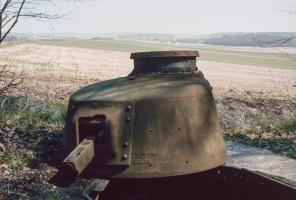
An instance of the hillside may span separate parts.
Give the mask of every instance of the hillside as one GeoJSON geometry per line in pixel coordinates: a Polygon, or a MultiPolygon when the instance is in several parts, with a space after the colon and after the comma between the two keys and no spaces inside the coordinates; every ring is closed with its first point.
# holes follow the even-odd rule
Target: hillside
{"type": "Polygon", "coordinates": [[[234,33],[216,34],[212,35],[212,37],[201,40],[203,44],[217,45],[230,46],[246,46],[267,47],[296,47],[296,33],[288,33],[282,32],[284,33],[234,33]]]}

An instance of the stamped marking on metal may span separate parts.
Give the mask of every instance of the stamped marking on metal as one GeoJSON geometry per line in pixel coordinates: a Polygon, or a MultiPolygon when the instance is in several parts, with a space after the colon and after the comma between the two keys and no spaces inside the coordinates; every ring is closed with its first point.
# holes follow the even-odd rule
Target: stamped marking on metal
{"type": "Polygon", "coordinates": [[[157,151],[154,149],[149,149],[149,150],[142,152],[135,152],[134,155],[139,156],[154,156],[158,155],[157,151]]]}
{"type": "Polygon", "coordinates": [[[152,164],[152,160],[148,158],[137,158],[139,159],[135,159],[133,160],[134,164],[152,164]]]}

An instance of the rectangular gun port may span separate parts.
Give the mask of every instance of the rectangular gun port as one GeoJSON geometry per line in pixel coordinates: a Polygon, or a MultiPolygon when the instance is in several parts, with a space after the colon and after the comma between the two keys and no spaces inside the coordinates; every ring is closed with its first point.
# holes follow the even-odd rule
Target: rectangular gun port
{"type": "Polygon", "coordinates": [[[88,137],[94,137],[95,139],[95,143],[98,144],[105,144],[106,142],[105,128],[107,127],[105,125],[106,121],[106,117],[103,115],[96,115],[98,116],[90,117],[83,117],[79,119],[79,141],[81,141],[85,138],[88,137]]]}

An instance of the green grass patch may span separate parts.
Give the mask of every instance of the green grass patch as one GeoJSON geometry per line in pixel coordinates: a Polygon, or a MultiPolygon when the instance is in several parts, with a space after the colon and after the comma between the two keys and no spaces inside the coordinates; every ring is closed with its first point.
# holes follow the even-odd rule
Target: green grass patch
{"type": "MultiPolygon", "coordinates": [[[[292,69],[296,70],[296,60],[279,53],[251,52],[238,52],[234,51],[232,52],[220,50],[200,50],[201,60],[212,61],[227,63],[236,64],[249,65],[274,68],[292,69]]],[[[293,56],[296,58],[296,55],[293,56]]]]}
{"type": "Polygon", "coordinates": [[[252,138],[247,135],[243,133],[238,133],[234,134],[228,134],[224,135],[224,140],[234,141],[251,146],[254,146],[260,148],[267,149],[275,153],[281,153],[291,158],[296,158],[296,146],[295,141],[292,140],[287,138],[264,138],[259,135],[257,137],[253,138],[252,138]]]}
{"type": "Polygon", "coordinates": [[[296,158],[296,117],[293,111],[296,107],[295,101],[287,100],[263,99],[252,99],[252,101],[240,99],[229,98],[222,100],[227,108],[231,105],[236,109],[225,109],[225,113],[221,117],[222,124],[225,139],[242,143],[248,145],[266,149],[276,153],[280,153],[292,158],[296,158]]]}
{"type": "Polygon", "coordinates": [[[243,132],[241,133],[224,134],[224,139],[228,141],[233,141],[252,146],[264,149],[268,149],[272,152],[285,155],[291,158],[296,159],[296,141],[295,137],[287,137],[279,136],[275,133],[271,133],[274,134],[272,137],[265,137],[263,133],[257,130],[249,130],[248,133],[243,132]]]}
{"type": "Polygon", "coordinates": [[[59,200],[59,197],[55,194],[48,194],[45,199],[48,200],[59,200]]]}
{"type": "Polygon", "coordinates": [[[6,97],[2,97],[0,111],[0,125],[11,125],[19,130],[23,132],[37,131],[43,128],[62,129],[64,126],[64,122],[66,117],[67,107],[67,102],[57,102],[36,100],[28,98],[20,98],[6,97]]]}
{"type": "Polygon", "coordinates": [[[33,156],[24,150],[13,149],[13,150],[10,149],[5,152],[1,159],[3,160],[1,162],[5,163],[7,165],[12,168],[17,169],[22,169],[30,164],[30,163],[33,158],[33,156]]]}
{"type": "Polygon", "coordinates": [[[132,41],[124,41],[96,39],[97,40],[41,40],[24,42],[24,43],[28,43],[42,45],[58,46],[69,47],[75,47],[91,49],[102,50],[120,51],[124,52],[128,52],[149,51],[173,50],[180,49],[189,49],[185,47],[169,46],[171,45],[161,44],[157,44],[140,42],[132,41]]]}
{"type": "Polygon", "coordinates": [[[296,148],[292,149],[290,149],[287,153],[287,155],[288,157],[296,159],[296,148]]]}
{"type": "Polygon", "coordinates": [[[295,116],[288,118],[284,119],[279,122],[279,128],[280,128],[286,132],[293,134],[296,136],[296,116],[295,116]]]}

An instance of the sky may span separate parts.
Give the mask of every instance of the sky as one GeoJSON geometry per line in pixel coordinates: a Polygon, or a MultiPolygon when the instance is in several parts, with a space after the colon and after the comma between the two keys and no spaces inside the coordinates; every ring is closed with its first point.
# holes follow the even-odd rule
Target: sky
{"type": "Polygon", "coordinates": [[[64,18],[53,21],[41,21],[22,19],[13,32],[66,33],[98,33],[121,32],[169,33],[177,33],[198,34],[225,32],[296,32],[296,0],[91,0],[85,0],[82,2],[77,2],[73,0],[59,0],[52,6],[47,6],[46,9],[50,12],[57,12],[65,14],[64,18]],[[289,14],[285,11],[295,11],[295,15],[289,14]]]}

